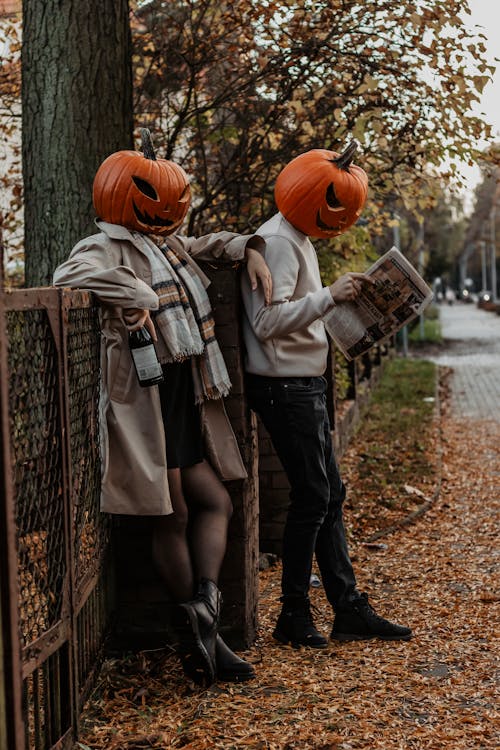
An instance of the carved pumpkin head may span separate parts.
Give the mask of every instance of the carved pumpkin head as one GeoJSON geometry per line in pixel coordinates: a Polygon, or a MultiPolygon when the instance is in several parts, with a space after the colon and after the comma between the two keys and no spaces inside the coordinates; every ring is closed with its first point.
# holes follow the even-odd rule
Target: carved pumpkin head
{"type": "Polygon", "coordinates": [[[313,149],[298,156],[285,166],[278,176],[275,187],[275,200],[279,211],[293,226],[308,236],[319,238],[329,238],[344,233],[359,217],[367,197],[368,179],[364,170],[350,162],[359,143],[353,140],[341,155],[331,151],[322,149],[313,149]]]}
{"type": "Polygon", "coordinates": [[[187,176],[183,169],[172,161],[156,158],[152,145],[149,130],[141,130],[143,153],[136,151],[119,151],[112,154],[100,165],[95,177],[93,187],[93,203],[98,216],[102,219],[111,223],[119,224],[133,230],[148,234],[165,235],[173,233],[183,222],[190,204],[190,189],[187,176]]]}

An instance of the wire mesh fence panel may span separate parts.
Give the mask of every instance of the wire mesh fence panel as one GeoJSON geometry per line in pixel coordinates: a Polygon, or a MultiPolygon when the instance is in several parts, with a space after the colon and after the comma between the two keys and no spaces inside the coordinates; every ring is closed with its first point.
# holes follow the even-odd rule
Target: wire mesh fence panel
{"type": "Polygon", "coordinates": [[[63,386],[60,347],[60,304],[57,290],[24,290],[9,295],[2,326],[5,342],[8,401],[8,432],[10,465],[4,467],[10,478],[16,539],[17,561],[18,625],[22,659],[24,718],[24,745],[27,750],[49,750],[53,747],[61,748],[71,739],[73,719],[72,669],[68,655],[71,626],[69,534],[65,457],[63,386]]]}
{"type": "Polygon", "coordinates": [[[22,687],[18,696],[24,727],[16,730],[12,750],[62,750],[73,745],[83,690],[88,691],[110,618],[109,520],[99,512],[100,476],[99,435],[100,326],[97,311],[88,294],[50,289],[18,290],[8,295],[0,292],[0,341],[6,361],[2,366],[2,442],[9,445],[2,453],[6,490],[4,495],[12,509],[8,545],[15,552],[2,561],[2,577],[15,582],[10,595],[18,598],[18,610],[11,620],[19,635],[22,687]]]}
{"type": "Polygon", "coordinates": [[[77,669],[79,681],[77,698],[80,711],[94,683],[94,678],[100,665],[100,659],[103,648],[103,640],[108,631],[110,623],[110,613],[114,609],[113,590],[113,580],[110,574],[110,567],[104,565],[98,578],[90,593],[83,603],[76,617],[77,669]]]}
{"type": "Polygon", "coordinates": [[[57,748],[72,747],[72,736],[71,705],[68,698],[71,692],[68,641],[63,647],[51,654],[40,666],[35,669],[25,678],[23,686],[24,713],[25,717],[25,747],[29,750],[46,750],[57,746],[57,748]]]}
{"type": "Polygon", "coordinates": [[[24,647],[40,637],[62,617],[63,594],[67,573],[64,519],[63,466],[59,382],[58,353],[46,309],[20,310],[7,311],[10,422],[18,548],[20,638],[24,647]]]}
{"type": "Polygon", "coordinates": [[[74,631],[76,655],[77,694],[80,705],[88,691],[109,626],[111,606],[110,586],[111,568],[108,554],[111,530],[110,515],[100,513],[100,495],[101,473],[99,425],[100,369],[100,324],[98,310],[87,293],[62,292],[62,300],[64,350],[65,354],[69,452],[69,486],[72,527],[74,578],[74,631]]]}
{"type": "Polygon", "coordinates": [[[88,302],[86,307],[75,306],[86,302],[85,297],[76,298],[65,294],[63,300],[65,324],[64,328],[66,351],[70,463],[70,491],[73,514],[75,582],[77,605],[83,587],[90,577],[97,573],[109,542],[110,532],[109,516],[101,514],[99,509],[101,473],[99,435],[100,329],[97,309],[88,302]]]}

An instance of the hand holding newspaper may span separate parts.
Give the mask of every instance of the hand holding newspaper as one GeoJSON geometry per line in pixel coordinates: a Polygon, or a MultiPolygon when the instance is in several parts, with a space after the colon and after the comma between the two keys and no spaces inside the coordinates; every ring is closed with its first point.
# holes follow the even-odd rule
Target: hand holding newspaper
{"type": "Polygon", "coordinates": [[[423,312],[433,297],[432,291],[411,264],[394,246],[376,261],[365,273],[375,280],[375,285],[365,285],[359,297],[354,301],[338,303],[323,319],[327,331],[347,359],[351,360],[368,350],[376,343],[386,339],[423,312]]]}

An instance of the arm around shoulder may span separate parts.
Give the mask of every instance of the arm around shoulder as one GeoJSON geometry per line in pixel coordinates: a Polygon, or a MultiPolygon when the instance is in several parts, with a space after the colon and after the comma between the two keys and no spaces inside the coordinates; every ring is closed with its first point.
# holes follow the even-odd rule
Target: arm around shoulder
{"type": "Polygon", "coordinates": [[[218,260],[245,261],[247,247],[263,251],[265,244],[264,240],[257,235],[244,235],[225,231],[209,234],[198,237],[187,237],[176,234],[175,238],[181,245],[184,250],[196,260],[218,260]]]}

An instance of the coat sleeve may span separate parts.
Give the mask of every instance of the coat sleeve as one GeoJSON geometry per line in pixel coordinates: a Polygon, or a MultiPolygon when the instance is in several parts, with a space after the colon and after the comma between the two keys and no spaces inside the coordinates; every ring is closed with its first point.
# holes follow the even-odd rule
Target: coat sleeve
{"type": "Polygon", "coordinates": [[[201,236],[197,238],[193,237],[184,237],[176,234],[176,239],[180,242],[183,249],[196,260],[226,260],[241,261],[245,259],[245,252],[247,247],[263,251],[265,246],[265,241],[259,235],[244,235],[227,232],[219,232],[201,236]]]}
{"type": "Polygon", "coordinates": [[[108,247],[95,239],[84,240],[76,245],[67,261],[58,266],[53,277],[54,286],[60,286],[84,289],[93,292],[101,303],[122,308],[158,309],[158,296],[145,282],[138,278],[132,269],[126,266],[115,263],[116,259],[108,247]]]}
{"type": "Polygon", "coordinates": [[[271,305],[266,305],[261,287],[251,294],[251,317],[250,322],[257,337],[261,340],[280,337],[307,327],[333,307],[334,302],[327,286],[298,299],[292,299],[296,290],[300,269],[300,263],[292,244],[285,238],[278,236],[266,238],[266,247],[264,255],[273,279],[273,293],[271,305]]]}

